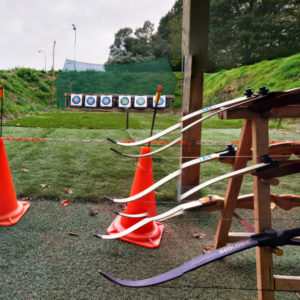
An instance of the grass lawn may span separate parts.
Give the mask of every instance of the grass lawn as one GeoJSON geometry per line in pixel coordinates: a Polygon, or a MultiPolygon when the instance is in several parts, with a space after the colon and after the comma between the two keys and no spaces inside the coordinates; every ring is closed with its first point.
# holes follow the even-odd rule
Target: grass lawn
{"type": "MultiPolygon", "coordinates": [[[[178,266],[185,262],[202,254],[203,247],[212,244],[220,212],[211,213],[196,211],[165,221],[165,229],[161,246],[154,251],[117,240],[113,241],[99,240],[91,235],[95,233],[103,233],[114,218],[113,211],[121,209],[117,205],[103,201],[103,196],[125,197],[129,195],[137,160],[119,157],[109,149],[112,144],[87,142],[64,142],[59,140],[50,142],[4,141],[18,198],[30,197],[31,208],[17,225],[10,227],[0,227],[0,299],[189,299],[256,299],[255,249],[251,249],[202,268],[173,281],[154,287],[142,289],[133,289],[117,286],[101,277],[96,271],[100,268],[122,279],[140,279],[156,275],[178,266]],[[203,239],[193,239],[193,233],[200,231],[206,233],[207,237],[203,239]],[[71,206],[63,207],[58,202],[65,199],[71,200],[71,206]],[[95,216],[89,216],[89,208],[97,209],[100,213],[95,216]],[[67,232],[75,232],[80,236],[71,236],[67,232]],[[65,190],[72,190],[71,195],[65,190]],[[48,187],[42,188],[41,183],[48,187]]],[[[148,114],[130,114],[130,130],[124,129],[125,114],[109,114],[69,113],[44,114],[7,124],[3,129],[4,136],[23,137],[37,137],[57,139],[104,139],[108,137],[119,140],[140,139],[149,136],[152,115],[148,114]],[[76,128],[77,120],[92,120],[76,128]],[[63,125],[51,124],[51,120],[58,121],[63,125]],[[102,118],[104,123],[100,126],[102,118]]],[[[218,128],[219,120],[214,118],[213,126],[203,129],[203,141],[224,142],[224,145],[214,144],[203,144],[202,155],[224,149],[226,142],[239,139],[240,130],[236,123],[218,128]]],[[[155,182],[178,168],[180,148],[176,146],[152,157],[155,182]]],[[[276,274],[299,275],[299,250],[286,245],[284,257],[274,257],[276,274]]],[[[277,208],[272,212],[274,229],[300,227],[300,208],[285,212],[277,208]]],[[[176,205],[177,184],[176,180],[161,187],[156,195],[158,214],[176,205]]],[[[281,185],[272,187],[272,192],[300,194],[299,178],[298,174],[279,179],[281,185]]],[[[212,162],[201,166],[201,182],[230,171],[229,165],[212,162]]],[[[270,140],[300,140],[300,133],[283,129],[270,129],[270,140]]],[[[180,116],[169,114],[158,114],[156,132],[177,122],[180,116]]],[[[202,194],[212,193],[223,196],[226,188],[226,181],[207,188],[202,194]]],[[[297,299],[296,293],[286,292],[276,292],[277,299],[297,299]]],[[[252,189],[251,176],[246,176],[241,193],[249,193],[252,189]]],[[[241,216],[253,223],[253,211],[239,210],[241,216]]],[[[233,230],[245,231],[244,227],[234,220],[233,230]]],[[[173,140],[179,135],[175,131],[164,140],[173,140]]],[[[140,149],[131,148],[123,150],[129,153],[138,153],[140,149]]]]}

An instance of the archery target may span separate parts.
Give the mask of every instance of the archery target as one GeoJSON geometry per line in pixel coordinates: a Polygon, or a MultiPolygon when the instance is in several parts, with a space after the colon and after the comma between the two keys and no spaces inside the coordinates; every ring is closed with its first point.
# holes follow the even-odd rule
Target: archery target
{"type": "Polygon", "coordinates": [[[101,95],[100,106],[101,107],[112,107],[112,95],[103,95],[102,97],[101,95]]]}
{"type": "Polygon", "coordinates": [[[127,96],[121,95],[123,96],[119,96],[119,100],[118,104],[119,108],[130,108],[131,106],[131,96],[127,96]]]}
{"type": "MultiPolygon", "coordinates": [[[[166,106],[166,96],[160,96],[160,100],[159,98],[157,106],[159,108],[165,108],[166,106]]],[[[154,96],[153,99],[153,107],[155,107],[155,97],[157,96],[154,96]]]]}
{"type": "Polygon", "coordinates": [[[85,107],[93,107],[93,108],[97,107],[97,96],[93,95],[86,95],[85,98],[85,107]]]}
{"type": "Polygon", "coordinates": [[[70,105],[73,106],[81,107],[82,105],[82,94],[71,94],[71,101],[70,105]]]}
{"type": "Polygon", "coordinates": [[[139,108],[146,108],[147,106],[147,96],[135,96],[134,107],[139,108]]]}

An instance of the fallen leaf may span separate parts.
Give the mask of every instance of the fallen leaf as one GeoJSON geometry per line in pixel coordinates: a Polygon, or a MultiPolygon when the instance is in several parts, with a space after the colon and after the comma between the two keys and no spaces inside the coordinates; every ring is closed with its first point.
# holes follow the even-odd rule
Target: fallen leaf
{"type": "Polygon", "coordinates": [[[296,296],[299,300],[300,298],[300,294],[298,293],[296,293],[296,296]]]}
{"type": "Polygon", "coordinates": [[[30,171],[27,169],[22,169],[23,172],[28,173],[30,171]]]}
{"type": "Polygon", "coordinates": [[[70,189],[66,189],[65,192],[65,193],[72,194],[74,192],[70,189]]]}
{"type": "Polygon", "coordinates": [[[274,210],[276,207],[276,203],[272,202],[270,205],[271,210],[274,210]]]}
{"type": "Polygon", "coordinates": [[[92,216],[96,216],[94,215],[98,214],[98,210],[92,209],[91,208],[89,214],[92,216]]]}
{"type": "Polygon", "coordinates": [[[71,204],[71,201],[67,199],[66,200],[62,200],[60,203],[61,205],[65,207],[71,204]]]}
{"type": "Polygon", "coordinates": [[[79,234],[71,232],[68,232],[69,235],[74,236],[79,236],[79,234]]]}
{"type": "Polygon", "coordinates": [[[206,254],[214,250],[214,246],[206,246],[205,248],[204,246],[203,253],[206,254]]]}
{"type": "Polygon", "coordinates": [[[41,189],[42,188],[46,188],[50,189],[52,187],[50,185],[44,184],[40,184],[41,189]]]}
{"type": "Polygon", "coordinates": [[[206,234],[201,232],[197,232],[193,234],[193,237],[196,238],[202,239],[206,237],[206,234]]]}
{"type": "Polygon", "coordinates": [[[32,200],[32,198],[28,196],[26,197],[21,198],[21,201],[28,201],[32,200]]]}
{"type": "Polygon", "coordinates": [[[126,210],[127,207],[127,203],[122,203],[118,205],[122,210],[126,210]]]}

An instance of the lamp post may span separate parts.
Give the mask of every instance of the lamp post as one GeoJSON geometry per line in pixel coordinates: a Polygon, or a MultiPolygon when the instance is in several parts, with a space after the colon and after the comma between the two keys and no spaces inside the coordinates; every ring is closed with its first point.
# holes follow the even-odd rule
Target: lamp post
{"type": "Polygon", "coordinates": [[[74,71],[76,71],[76,32],[77,28],[76,28],[75,24],[72,24],[73,29],[75,34],[74,49],[74,71]]]}
{"type": "Polygon", "coordinates": [[[52,72],[52,97],[54,100],[54,77],[55,73],[54,69],[55,69],[54,65],[55,59],[55,48],[56,42],[54,39],[53,48],[53,54],[52,52],[53,57],[52,72]]]}
{"type": "Polygon", "coordinates": [[[46,71],[46,52],[43,50],[38,50],[38,53],[44,53],[44,59],[45,69],[45,73],[46,71]]]}

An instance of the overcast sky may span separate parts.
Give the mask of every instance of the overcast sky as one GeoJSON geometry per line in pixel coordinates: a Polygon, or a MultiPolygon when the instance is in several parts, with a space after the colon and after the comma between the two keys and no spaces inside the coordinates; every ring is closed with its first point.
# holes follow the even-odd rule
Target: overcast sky
{"type": "Polygon", "coordinates": [[[76,60],[85,62],[102,64],[108,59],[109,47],[114,42],[114,35],[120,28],[129,27],[134,30],[143,25],[144,21],[149,20],[155,24],[156,31],[160,18],[166,14],[172,7],[176,0],[0,0],[0,69],[10,69],[16,67],[28,67],[38,69],[43,69],[45,64],[44,52],[39,53],[38,49],[46,52],[46,64],[48,70],[52,68],[52,51],[54,39],[56,40],[55,57],[55,69],[62,69],[66,58],[74,59],[74,44],[75,34],[71,24],[75,24],[77,28],[76,60]]]}

